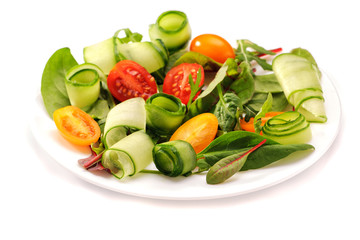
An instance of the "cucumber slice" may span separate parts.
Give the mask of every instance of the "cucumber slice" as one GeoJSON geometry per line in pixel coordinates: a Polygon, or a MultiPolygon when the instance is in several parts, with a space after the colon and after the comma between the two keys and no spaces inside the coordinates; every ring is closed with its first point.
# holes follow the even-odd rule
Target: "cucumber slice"
{"type": "Polygon", "coordinates": [[[127,59],[132,60],[136,62],[142,66],[150,73],[155,72],[160,69],[165,67],[167,62],[166,58],[163,54],[162,50],[158,49],[152,42],[134,42],[136,43],[118,44],[117,47],[118,52],[127,59]]]}
{"type": "Polygon", "coordinates": [[[129,130],[144,130],[146,126],[146,119],[145,102],[143,98],[137,97],[139,98],[132,98],[120,103],[110,110],[108,114],[106,122],[104,128],[104,133],[102,141],[107,149],[123,138],[126,137],[129,130]]]}
{"type": "Polygon", "coordinates": [[[166,47],[169,51],[171,53],[186,47],[191,37],[191,29],[189,24],[188,19],[185,13],[178,11],[168,11],[161,14],[158,18],[155,24],[151,24],[149,28],[149,35],[151,40],[153,41],[157,39],[161,39],[164,43],[166,47]]]}
{"type": "Polygon", "coordinates": [[[163,93],[156,93],[147,99],[145,106],[146,112],[147,113],[146,120],[147,127],[153,131],[156,134],[160,136],[167,136],[173,133],[181,124],[185,116],[186,111],[186,107],[180,100],[180,99],[174,96],[163,93]]]}
{"type": "Polygon", "coordinates": [[[290,53],[279,54],[274,60],[272,64],[273,70],[281,86],[288,101],[300,112],[304,112],[308,121],[313,122],[326,122],[327,118],[325,112],[324,100],[320,80],[320,75],[317,66],[310,62],[307,58],[290,53]],[[310,100],[316,104],[310,104],[310,100]]]}
{"type": "Polygon", "coordinates": [[[128,176],[132,176],[144,169],[153,161],[152,151],[154,144],[151,138],[143,131],[137,131],[123,138],[113,145],[103,153],[102,159],[102,163],[104,167],[109,169],[114,176],[120,179],[128,176]],[[141,151],[138,149],[141,148],[141,151]]]}
{"type": "Polygon", "coordinates": [[[93,45],[86,47],[83,49],[84,61],[87,63],[92,63],[96,65],[97,65],[107,76],[113,67],[117,62],[117,57],[114,50],[115,49],[115,45],[120,44],[121,44],[118,38],[110,38],[108,39],[93,45]]]}
{"type": "Polygon", "coordinates": [[[88,63],[83,64],[74,66],[66,73],[65,78],[65,84],[70,101],[71,105],[76,106],[80,108],[84,108],[91,105],[98,99],[100,92],[100,85],[101,81],[106,81],[106,78],[103,72],[96,65],[88,63]]]}
{"type": "Polygon", "coordinates": [[[153,149],[153,153],[154,163],[157,169],[165,175],[172,177],[183,175],[190,172],[195,169],[197,160],[195,151],[191,145],[191,144],[185,141],[181,140],[173,140],[175,141],[166,142],[156,145],[153,149]]]}
{"type": "Polygon", "coordinates": [[[269,138],[282,144],[295,144],[306,143],[311,140],[312,136],[311,130],[309,122],[305,118],[305,116],[300,113],[296,111],[289,111],[291,112],[286,112],[273,117],[267,121],[262,129],[263,136],[269,138]]]}

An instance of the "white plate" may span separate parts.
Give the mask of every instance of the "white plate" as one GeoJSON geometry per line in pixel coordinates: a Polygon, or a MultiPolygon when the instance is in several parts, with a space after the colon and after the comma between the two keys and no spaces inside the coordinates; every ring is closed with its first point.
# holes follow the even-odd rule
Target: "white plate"
{"type": "MultiPolygon", "coordinates": [[[[312,124],[313,139],[309,143],[315,146],[315,151],[306,154],[302,153],[297,153],[289,157],[261,169],[247,171],[239,173],[224,183],[217,185],[208,185],[205,179],[205,175],[195,175],[188,177],[182,177],[172,178],[155,174],[138,174],[123,180],[119,180],[105,172],[99,174],[95,174],[84,169],[78,165],[78,159],[86,157],[90,155],[90,150],[86,147],[76,147],[65,140],[61,137],[53,122],[46,113],[42,100],[40,96],[36,99],[35,111],[35,115],[31,123],[31,129],[36,139],[46,152],[52,156],[58,163],[78,176],[88,182],[104,188],[125,194],[151,198],[181,200],[210,199],[234,196],[248,193],[264,189],[284,181],[296,175],[311,166],[323,156],[330,147],[338,133],[341,115],[341,105],[338,95],[331,79],[324,71],[323,73],[322,83],[325,100],[325,104],[328,120],[325,124],[312,124]]],[[[149,168],[154,168],[154,166],[149,166],[149,168]]]]}

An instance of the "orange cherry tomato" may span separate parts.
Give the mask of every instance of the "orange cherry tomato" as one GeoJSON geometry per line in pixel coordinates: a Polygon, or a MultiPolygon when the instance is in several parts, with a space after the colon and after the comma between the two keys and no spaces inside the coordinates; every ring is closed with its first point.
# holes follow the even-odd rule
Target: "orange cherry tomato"
{"type": "Polygon", "coordinates": [[[67,106],[56,110],[53,114],[53,119],[58,129],[63,137],[70,142],[77,145],[86,146],[96,142],[99,139],[101,132],[100,128],[97,122],[88,114],[79,108],[74,106],[67,106]]]}
{"type": "Polygon", "coordinates": [[[191,42],[190,47],[190,51],[192,51],[200,53],[211,58],[216,61],[220,63],[224,63],[228,58],[235,58],[235,53],[233,47],[223,38],[217,35],[213,34],[203,34],[194,38],[191,42]]]}
{"type": "Polygon", "coordinates": [[[216,135],[218,128],[218,121],[215,115],[211,113],[204,113],[194,117],[187,121],[177,129],[171,137],[169,141],[178,140],[182,140],[186,141],[190,143],[194,149],[196,153],[200,152],[212,142],[216,135]]]}
{"type": "MultiPolygon", "coordinates": [[[[254,118],[250,118],[250,119],[247,123],[244,119],[240,119],[240,125],[242,129],[242,130],[251,132],[255,132],[254,125],[254,118]]],[[[268,120],[273,117],[282,113],[284,112],[269,112],[265,114],[265,117],[261,118],[261,126],[264,126],[267,120],[268,120]]]]}

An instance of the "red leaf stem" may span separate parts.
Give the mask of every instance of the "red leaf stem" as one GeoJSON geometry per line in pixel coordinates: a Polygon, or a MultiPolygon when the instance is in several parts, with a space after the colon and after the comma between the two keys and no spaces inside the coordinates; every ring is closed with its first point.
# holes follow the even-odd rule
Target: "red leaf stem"
{"type": "MultiPolygon", "coordinates": [[[[268,50],[275,53],[280,53],[282,50],[282,48],[275,48],[277,49],[268,50]]],[[[269,54],[260,54],[256,56],[261,57],[268,55],[269,54]]]]}
{"type": "Polygon", "coordinates": [[[86,169],[88,169],[92,166],[100,161],[102,156],[102,152],[101,154],[97,154],[92,150],[91,149],[91,154],[90,156],[86,158],[80,159],[78,161],[79,164],[86,169]]]}

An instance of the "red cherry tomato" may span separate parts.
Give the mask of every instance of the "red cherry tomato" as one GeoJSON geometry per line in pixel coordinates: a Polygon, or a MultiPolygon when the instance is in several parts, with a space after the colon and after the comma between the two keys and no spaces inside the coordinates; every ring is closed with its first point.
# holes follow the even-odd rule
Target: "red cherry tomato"
{"type": "Polygon", "coordinates": [[[204,70],[202,66],[198,64],[194,63],[183,63],[173,68],[166,74],[163,85],[163,92],[177,97],[183,102],[181,103],[187,104],[189,100],[190,96],[191,90],[189,82],[189,75],[191,74],[193,81],[196,82],[198,69],[201,68],[201,78],[200,85],[202,85],[204,81],[204,70]]]}
{"type": "Polygon", "coordinates": [[[209,57],[218,62],[223,63],[229,58],[235,58],[235,53],[233,47],[226,40],[221,37],[217,35],[211,34],[203,34],[194,38],[191,42],[190,47],[190,51],[192,51],[197,52],[209,57]]]}
{"type": "MultiPolygon", "coordinates": [[[[172,95],[179,98],[183,104],[187,104],[189,101],[191,90],[189,80],[190,73],[195,83],[197,78],[197,73],[200,67],[201,75],[200,85],[204,84],[204,68],[200,64],[194,63],[183,63],[173,68],[166,74],[164,81],[163,88],[163,92],[172,95]]],[[[199,95],[199,92],[195,97],[199,95]]]]}
{"type": "Polygon", "coordinates": [[[116,64],[110,72],[107,79],[107,83],[109,90],[113,96],[121,102],[131,98],[137,97],[141,97],[146,99],[157,92],[157,85],[155,80],[153,76],[143,67],[137,63],[131,60],[122,60],[116,64]]]}

